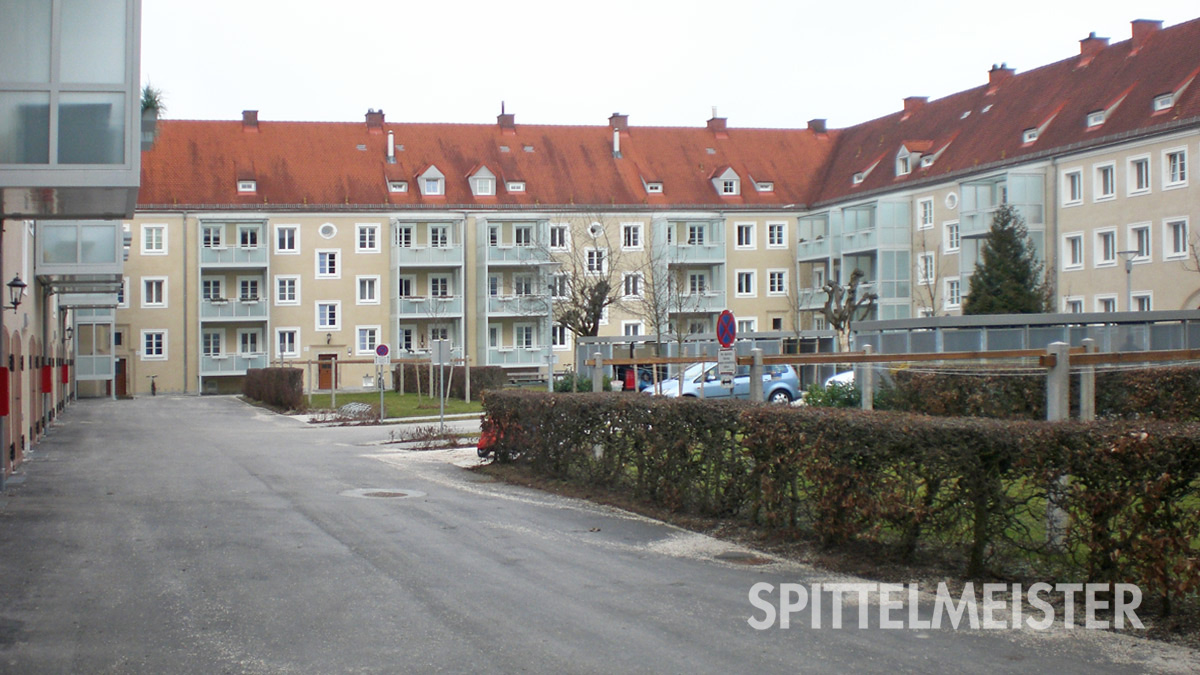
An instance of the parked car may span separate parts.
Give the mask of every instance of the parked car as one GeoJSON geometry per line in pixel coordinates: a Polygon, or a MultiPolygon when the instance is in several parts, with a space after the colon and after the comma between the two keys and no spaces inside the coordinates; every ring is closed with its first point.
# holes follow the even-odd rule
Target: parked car
{"type": "Polygon", "coordinates": [[[847,385],[855,385],[855,374],[853,370],[835,374],[824,381],[824,387],[828,387],[832,384],[847,385]]]}
{"type": "MultiPolygon", "coordinates": [[[[731,388],[723,386],[715,365],[705,367],[700,364],[693,364],[676,377],[660,382],[658,393],[653,386],[642,391],[651,394],[659,393],[671,397],[699,397],[702,387],[705,399],[730,398],[748,399],[750,390],[749,365],[738,366],[731,388]]],[[[765,365],[763,377],[763,387],[765,400],[775,403],[788,403],[800,397],[800,382],[796,371],[789,365],[765,365]]]]}

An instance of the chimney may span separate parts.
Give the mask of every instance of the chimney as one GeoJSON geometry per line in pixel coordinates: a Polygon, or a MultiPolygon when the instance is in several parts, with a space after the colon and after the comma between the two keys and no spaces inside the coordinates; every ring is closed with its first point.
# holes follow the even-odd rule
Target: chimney
{"type": "Polygon", "coordinates": [[[1131,22],[1132,28],[1132,53],[1135,54],[1145,45],[1153,34],[1161,30],[1162,25],[1162,21],[1139,19],[1131,22]]]}
{"type": "Polygon", "coordinates": [[[824,134],[827,130],[826,121],[828,120],[821,118],[809,120],[807,123],[807,128],[815,134],[824,134]]]}
{"type": "Polygon", "coordinates": [[[369,133],[374,134],[381,134],[383,130],[384,116],[384,112],[380,110],[369,109],[366,114],[366,123],[369,133]]]}
{"type": "Polygon", "coordinates": [[[727,133],[726,118],[717,117],[717,108],[714,106],[712,110],[712,116],[707,122],[707,128],[719,139],[723,139],[728,137],[727,133]]]}
{"type": "Polygon", "coordinates": [[[1080,41],[1080,54],[1089,61],[1093,58],[1108,45],[1110,39],[1097,37],[1095,32],[1091,32],[1088,37],[1080,41]]]}
{"type": "Polygon", "coordinates": [[[617,113],[613,113],[609,119],[611,129],[623,133],[628,133],[628,115],[617,113]]]}
{"type": "Polygon", "coordinates": [[[998,66],[994,64],[989,72],[989,89],[987,93],[992,93],[1003,83],[1013,76],[1014,72],[1013,68],[1008,68],[1006,63],[1003,63],[998,66]]]}
{"type": "Polygon", "coordinates": [[[395,145],[394,134],[392,130],[389,130],[387,136],[387,155],[386,159],[387,163],[392,164],[396,163],[395,154],[395,145]]]}
{"type": "Polygon", "coordinates": [[[501,113],[497,117],[497,121],[502,133],[505,135],[515,135],[515,114],[506,114],[503,100],[501,113]]]}
{"type": "Polygon", "coordinates": [[[243,110],[243,130],[249,132],[258,132],[258,110],[243,110]]]}
{"type": "Polygon", "coordinates": [[[910,96],[903,99],[905,117],[915,112],[924,106],[928,100],[928,97],[920,96],[910,96]]]}

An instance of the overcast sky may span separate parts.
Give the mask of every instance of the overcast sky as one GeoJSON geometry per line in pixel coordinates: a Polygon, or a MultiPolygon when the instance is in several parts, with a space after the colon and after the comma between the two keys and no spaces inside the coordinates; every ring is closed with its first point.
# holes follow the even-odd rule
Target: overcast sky
{"type": "Polygon", "coordinates": [[[1159,19],[1166,27],[1200,16],[1196,0],[1008,0],[998,3],[920,0],[721,0],[421,0],[143,0],[142,79],[164,91],[168,119],[240,119],[242,109],[259,109],[261,120],[360,121],[368,108],[382,109],[391,122],[494,123],[503,101],[518,123],[604,125],[612,112],[626,113],[634,126],[703,126],[715,106],[731,127],[802,127],[812,118],[827,118],[831,127],[848,126],[899,110],[906,95],[936,98],[986,83],[988,68],[1001,61],[1021,72],[1078,54],[1078,41],[1092,31],[1115,42],[1129,38],[1131,19],[1159,19]]]}

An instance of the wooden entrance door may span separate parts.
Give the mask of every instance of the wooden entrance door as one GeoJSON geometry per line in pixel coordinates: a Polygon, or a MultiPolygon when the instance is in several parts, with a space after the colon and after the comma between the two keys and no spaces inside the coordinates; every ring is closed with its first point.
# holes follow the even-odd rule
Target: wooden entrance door
{"type": "Polygon", "coordinates": [[[120,398],[124,398],[128,396],[127,383],[126,359],[122,358],[115,359],[115,377],[116,397],[120,398]]]}
{"type": "Polygon", "coordinates": [[[323,390],[330,390],[335,387],[336,369],[337,354],[319,354],[318,385],[318,389],[323,390]]]}

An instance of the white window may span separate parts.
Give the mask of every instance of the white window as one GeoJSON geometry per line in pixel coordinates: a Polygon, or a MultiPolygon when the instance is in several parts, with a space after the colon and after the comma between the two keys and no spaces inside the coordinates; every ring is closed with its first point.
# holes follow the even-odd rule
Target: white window
{"type": "Polygon", "coordinates": [[[691,272],[689,275],[689,287],[688,285],[689,294],[693,295],[706,293],[708,288],[708,275],[704,272],[691,272]]]}
{"type": "Polygon", "coordinates": [[[767,296],[783,296],[787,295],[787,277],[788,271],[781,269],[767,270],[768,280],[767,296]]]}
{"type": "Polygon", "coordinates": [[[516,348],[521,348],[530,349],[536,347],[535,330],[535,326],[528,324],[518,324],[514,326],[515,344],[516,348]]]}
{"type": "Polygon", "coordinates": [[[296,305],[300,304],[300,294],[299,289],[300,279],[298,275],[277,275],[275,278],[275,305],[296,305]]]}
{"type": "Polygon", "coordinates": [[[1098,312],[1112,313],[1117,311],[1117,296],[1109,293],[1104,295],[1095,295],[1095,310],[1098,312]]]}
{"type": "Polygon", "coordinates": [[[255,355],[261,353],[260,346],[260,331],[257,329],[238,329],[238,353],[242,355],[255,355]]]}
{"type": "Polygon", "coordinates": [[[1169,109],[1174,106],[1175,100],[1174,93],[1168,93],[1157,96],[1153,101],[1153,111],[1157,112],[1169,109]]]}
{"type": "Polygon", "coordinates": [[[239,289],[239,300],[249,302],[257,302],[260,298],[260,279],[257,277],[239,277],[238,281],[239,289]]]}
{"type": "Polygon", "coordinates": [[[141,248],[142,255],[167,255],[167,230],[165,224],[143,224],[141,230],[142,235],[141,248]]]}
{"type": "Polygon", "coordinates": [[[736,179],[725,179],[721,181],[721,194],[726,195],[735,195],[739,194],[739,181],[736,179]]]}
{"type": "Polygon", "coordinates": [[[414,245],[413,226],[408,224],[403,225],[397,225],[394,231],[394,246],[401,248],[410,248],[414,245]]]}
{"type": "Polygon", "coordinates": [[[202,299],[209,301],[226,299],[223,290],[223,279],[219,277],[206,277],[201,280],[202,290],[202,299]]]}
{"type": "Polygon", "coordinates": [[[1151,188],[1150,163],[1150,157],[1148,156],[1135,157],[1128,160],[1127,175],[1128,184],[1127,188],[1129,195],[1148,194],[1151,188]]]}
{"type": "Polygon", "coordinates": [[[406,193],[408,190],[408,183],[405,181],[388,181],[388,190],[392,193],[406,193]]]}
{"type": "Polygon", "coordinates": [[[1063,183],[1062,187],[1063,201],[1063,206],[1071,206],[1081,204],[1083,199],[1082,169],[1072,169],[1063,173],[1063,183]]]}
{"type": "Polygon", "coordinates": [[[1128,237],[1128,250],[1135,252],[1132,258],[1134,262],[1148,262],[1152,259],[1151,244],[1151,229],[1149,224],[1137,224],[1129,226],[1128,237]]]}
{"type": "Polygon", "coordinates": [[[643,334],[643,322],[639,321],[622,321],[622,334],[625,336],[639,336],[643,334]]]}
{"type": "Polygon", "coordinates": [[[424,179],[422,184],[424,188],[422,193],[428,196],[435,196],[443,194],[442,182],[442,178],[429,177],[424,179]]]}
{"type": "Polygon", "coordinates": [[[917,284],[928,284],[934,281],[936,276],[935,265],[935,257],[933,252],[924,252],[917,255],[917,284]]]}
{"type": "Polygon", "coordinates": [[[907,175],[911,173],[911,157],[909,153],[902,148],[901,153],[896,159],[896,176],[902,176],[907,175]]]}
{"type": "Polygon", "coordinates": [[[956,309],[960,308],[962,302],[960,280],[958,277],[954,277],[945,279],[945,309],[956,309]]]}
{"type": "Polygon", "coordinates": [[[202,247],[209,249],[219,249],[223,248],[223,235],[224,227],[221,225],[207,224],[202,227],[202,247]]]}
{"type": "Polygon", "coordinates": [[[256,224],[255,226],[239,226],[238,231],[239,247],[243,249],[257,249],[259,246],[259,238],[260,228],[256,224]]]}
{"type": "Polygon", "coordinates": [[[319,330],[340,330],[340,301],[326,301],[316,303],[316,328],[319,330]]]}
{"type": "Polygon", "coordinates": [[[379,242],[378,238],[379,228],[379,224],[356,224],[356,252],[379,252],[379,242]]]}
{"type": "Polygon", "coordinates": [[[959,221],[949,221],[944,224],[944,237],[943,241],[945,253],[951,253],[958,252],[961,246],[959,221]]]}
{"type": "Polygon", "coordinates": [[[205,330],[202,334],[202,355],[209,357],[221,356],[223,353],[223,332],[214,330],[205,330]]]}
{"type": "Polygon", "coordinates": [[[167,285],[168,281],[167,277],[142,277],[142,299],[141,306],[144,308],[163,308],[167,307],[167,285]]]}
{"type": "Polygon", "coordinates": [[[642,294],[642,273],[625,273],[623,276],[623,294],[625,298],[640,298],[642,294]]]}
{"type": "Polygon", "coordinates": [[[758,192],[767,193],[774,191],[774,183],[771,181],[759,181],[754,184],[758,192]]]}
{"type": "Polygon", "coordinates": [[[327,222],[319,226],[318,233],[323,239],[329,240],[336,236],[337,232],[337,228],[333,223],[327,222]]]}
{"type": "Polygon", "coordinates": [[[429,330],[429,337],[431,344],[439,340],[449,341],[449,328],[443,325],[441,326],[431,326],[429,330]]]}
{"type": "Polygon", "coordinates": [[[934,224],[934,217],[933,198],[923,199],[918,201],[918,230],[922,230],[931,229],[934,224]]]}
{"type": "Polygon", "coordinates": [[[642,223],[622,223],[622,248],[625,250],[642,250],[643,246],[642,241],[642,223]]]}
{"type": "Polygon", "coordinates": [[[120,289],[118,291],[117,298],[118,308],[128,308],[129,304],[129,277],[123,277],[120,289]]]}
{"type": "Polygon", "coordinates": [[[506,183],[506,188],[509,193],[521,193],[525,192],[526,186],[525,182],[521,181],[510,181],[506,183]]]}
{"type": "Polygon", "coordinates": [[[279,358],[293,358],[299,356],[299,352],[297,348],[297,342],[298,328],[278,328],[276,331],[276,356],[279,358]]]}
{"type": "Polygon", "coordinates": [[[496,247],[500,245],[500,225],[488,225],[488,245],[492,247],[496,247]]]}
{"type": "Polygon", "coordinates": [[[514,245],[522,247],[532,246],[533,240],[532,233],[533,227],[527,224],[518,224],[513,226],[514,238],[514,245]]]}
{"type": "Polygon", "coordinates": [[[1083,233],[1070,233],[1063,236],[1063,270],[1080,270],[1084,268],[1084,237],[1083,233]]]}
{"type": "Polygon", "coordinates": [[[824,267],[817,267],[813,269],[812,277],[813,281],[813,288],[819,289],[823,289],[826,283],[826,271],[824,267]]]}
{"type": "Polygon", "coordinates": [[[501,280],[499,276],[490,276],[488,279],[488,295],[491,297],[498,297],[500,294],[501,284],[501,280]]]}
{"type": "Polygon", "coordinates": [[[1180,148],[1166,151],[1163,156],[1164,189],[1178,188],[1187,185],[1188,181],[1187,160],[1187,148],[1180,148]]]}
{"type": "Polygon", "coordinates": [[[745,250],[753,250],[756,246],[755,237],[756,223],[735,223],[736,241],[735,248],[745,250]]]}
{"type": "Polygon", "coordinates": [[[700,246],[705,245],[706,225],[701,223],[692,223],[688,225],[688,231],[687,244],[693,246],[700,246]]]}
{"type": "Polygon", "coordinates": [[[356,347],[358,355],[372,355],[378,345],[378,339],[380,328],[379,326],[356,326],[356,347]]]}
{"type": "Polygon", "coordinates": [[[1113,199],[1116,193],[1115,174],[1115,164],[1108,163],[1094,167],[1094,201],[1101,201],[1113,199]]]}
{"type": "Polygon", "coordinates": [[[740,336],[757,332],[757,318],[747,318],[745,319],[738,319],[736,323],[736,333],[740,336]]]}
{"type": "Polygon", "coordinates": [[[357,293],[356,304],[363,305],[377,305],[381,302],[378,290],[380,281],[379,275],[372,275],[370,276],[360,276],[356,277],[357,287],[357,293]]]}
{"type": "Polygon", "coordinates": [[[398,349],[407,352],[412,352],[414,348],[415,329],[410,326],[399,326],[397,334],[397,343],[398,349]]]}
{"type": "Polygon", "coordinates": [[[785,248],[787,236],[787,223],[779,222],[767,223],[767,248],[785,248]]]}
{"type": "Polygon", "coordinates": [[[397,295],[401,298],[414,297],[415,277],[410,275],[406,275],[398,277],[398,286],[397,295]]]}
{"type": "Polygon", "coordinates": [[[707,321],[702,319],[697,319],[695,320],[690,320],[688,324],[688,334],[701,334],[709,332],[709,325],[707,321]]]}
{"type": "Polygon", "coordinates": [[[1084,300],[1080,297],[1069,297],[1064,298],[1063,311],[1066,313],[1072,313],[1076,314],[1083,313],[1084,309],[1084,300]]]}
{"type": "Polygon", "coordinates": [[[555,274],[550,277],[549,289],[553,298],[567,298],[569,290],[569,279],[567,274],[555,274]]]}
{"type": "Polygon", "coordinates": [[[552,326],[552,334],[553,348],[557,350],[569,348],[568,339],[568,332],[567,327],[560,323],[557,323],[552,326]]]}
{"type": "Polygon", "coordinates": [[[141,336],[142,352],[141,356],[142,360],[167,360],[168,355],[167,346],[167,331],[156,329],[141,330],[141,336]]]}
{"type": "Polygon", "coordinates": [[[318,250],[316,253],[316,278],[321,279],[335,279],[340,278],[339,250],[318,250]]]}
{"type": "Polygon", "coordinates": [[[550,239],[550,248],[554,250],[565,250],[568,246],[568,229],[566,225],[560,225],[556,224],[551,226],[549,231],[550,239]]]}
{"type": "Polygon", "coordinates": [[[429,246],[432,248],[447,248],[450,244],[450,226],[446,224],[431,224],[429,227],[429,246]]]}
{"type": "Polygon", "coordinates": [[[1026,129],[1023,133],[1022,138],[1022,143],[1031,143],[1037,140],[1040,133],[1039,129],[1035,127],[1035,128],[1026,129]]]}
{"type": "Polygon", "coordinates": [[[1188,236],[1188,220],[1184,218],[1175,218],[1164,221],[1164,259],[1187,259],[1189,241],[1188,236]]]}
{"type": "Polygon", "coordinates": [[[430,292],[430,297],[451,297],[450,279],[446,276],[432,276],[429,278],[430,292]]]}
{"type": "Polygon", "coordinates": [[[663,183],[659,182],[650,182],[646,184],[646,189],[647,193],[652,193],[657,194],[663,192],[663,183]]]}
{"type": "Polygon", "coordinates": [[[736,288],[736,297],[756,297],[756,273],[752,270],[737,270],[735,274],[736,288]]]}
{"type": "Polygon", "coordinates": [[[1134,311],[1143,312],[1147,312],[1152,311],[1152,292],[1142,292],[1140,293],[1134,293],[1132,296],[1133,307],[1134,311]]]}
{"type": "Polygon", "coordinates": [[[1086,119],[1086,123],[1088,128],[1096,127],[1101,125],[1105,122],[1106,116],[1106,112],[1102,110],[1089,113],[1086,119]]]}
{"type": "Polygon", "coordinates": [[[472,185],[475,196],[491,196],[495,194],[495,179],[490,177],[477,177],[472,180],[472,185]]]}
{"type": "Polygon", "coordinates": [[[500,335],[500,328],[496,326],[488,326],[488,344],[490,348],[500,348],[501,344],[500,335]]]}
{"type": "Polygon", "coordinates": [[[237,191],[240,193],[252,193],[256,192],[256,180],[239,180],[237,183],[237,191]]]}
{"type": "Polygon", "coordinates": [[[1114,227],[1095,231],[1095,258],[1094,263],[1096,267],[1100,267],[1115,266],[1117,262],[1117,233],[1114,227]]]}
{"type": "Polygon", "coordinates": [[[586,250],[586,271],[591,274],[604,274],[607,270],[607,258],[605,249],[599,249],[591,248],[586,250]]]}
{"type": "Polygon", "coordinates": [[[279,254],[294,255],[299,253],[299,227],[296,225],[278,225],[275,227],[276,233],[276,245],[275,252],[279,254]]]}

